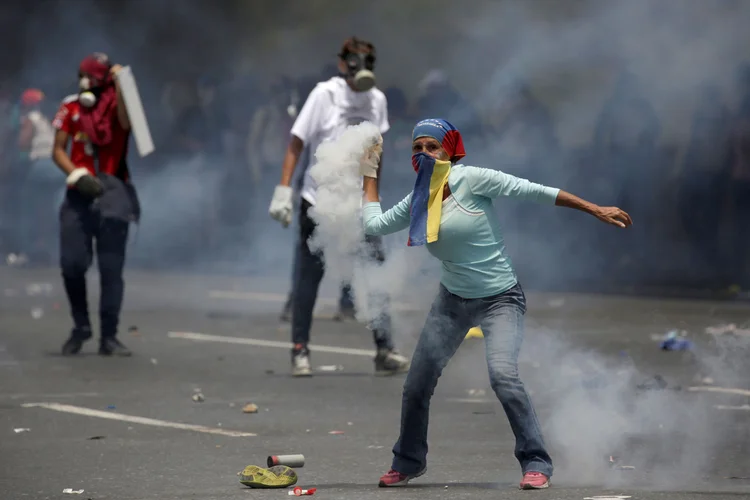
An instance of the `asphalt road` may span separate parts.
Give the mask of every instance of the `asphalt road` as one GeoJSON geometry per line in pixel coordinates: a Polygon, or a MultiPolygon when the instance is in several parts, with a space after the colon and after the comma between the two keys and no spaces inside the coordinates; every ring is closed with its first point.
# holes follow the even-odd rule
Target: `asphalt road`
{"type": "MultiPolygon", "coordinates": [[[[321,371],[309,380],[289,377],[288,329],[277,320],[287,281],[129,273],[121,339],[136,352],[131,359],[102,359],[91,341],[79,358],[63,358],[57,353],[71,326],[57,271],[2,269],[0,280],[0,499],[279,499],[288,497],[286,490],[249,490],[238,483],[237,472],[249,464],[263,465],[268,454],[303,453],[307,459],[298,484],[318,488],[315,499],[494,499],[509,498],[572,499],[620,495],[634,499],[697,499],[746,498],[750,493],[750,336],[739,334],[708,335],[705,327],[750,321],[748,304],[528,293],[529,309],[521,373],[532,394],[556,467],[552,489],[535,492],[517,491],[520,472],[513,455],[513,437],[503,413],[489,387],[481,340],[467,340],[444,374],[432,402],[428,473],[405,489],[377,489],[377,478],[389,468],[393,443],[397,437],[403,377],[377,378],[372,375],[371,337],[362,325],[327,320],[333,301],[324,300],[313,334],[313,366],[342,366],[341,371],[321,371]],[[664,352],[656,340],[670,329],[684,329],[695,344],[690,352],[664,352]],[[608,464],[610,454],[632,469],[620,470],[608,464]],[[242,413],[246,402],[259,406],[257,414],[242,413]],[[65,488],[84,489],[81,495],[62,494],[65,488]],[[192,401],[198,391],[206,400],[192,401]]],[[[398,304],[398,342],[409,353],[425,313],[423,304],[398,304]]],[[[334,297],[329,285],[322,295],[334,297]]]]}

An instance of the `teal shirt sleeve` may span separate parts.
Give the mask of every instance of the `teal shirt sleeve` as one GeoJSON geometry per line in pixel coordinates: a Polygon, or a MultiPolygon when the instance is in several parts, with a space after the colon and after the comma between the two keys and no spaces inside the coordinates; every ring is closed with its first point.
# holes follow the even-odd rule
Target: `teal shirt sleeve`
{"type": "Polygon", "coordinates": [[[363,207],[363,215],[364,231],[366,235],[377,236],[381,236],[391,234],[407,228],[410,223],[410,211],[411,193],[392,208],[383,213],[379,202],[368,202],[363,207]]]}
{"type": "Polygon", "coordinates": [[[544,204],[554,204],[560,190],[531,182],[527,180],[493,169],[466,166],[462,168],[469,187],[473,194],[486,197],[492,199],[502,197],[507,197],[531,201],[544,204]]]}

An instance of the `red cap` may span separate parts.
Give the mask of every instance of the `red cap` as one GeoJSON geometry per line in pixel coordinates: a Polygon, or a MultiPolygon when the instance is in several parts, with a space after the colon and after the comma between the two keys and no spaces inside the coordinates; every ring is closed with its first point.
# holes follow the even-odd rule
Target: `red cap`
{"type": "Polygon", "coordinates": [[[79,72],[87,75],[96,80],[98,84],[105,82],[108,78],[111,65],[108,56],[102,53],[95,53],[83,59],[79,66],[79,72]]]}
{"type": "Polygon", "coordinates": [[[44,94],[41,90],[37,89],[26,89],[21,96],[21,103],[26,106],[35,105],[40,103],[44,98],[44,94]]]}

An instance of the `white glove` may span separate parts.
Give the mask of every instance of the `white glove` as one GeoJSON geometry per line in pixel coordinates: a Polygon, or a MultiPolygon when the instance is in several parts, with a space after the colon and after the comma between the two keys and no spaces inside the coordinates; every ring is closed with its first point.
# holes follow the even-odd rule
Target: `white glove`
{"type": "Polygon", "coordinates": [[[383,149],[382,144],[382,138],[376,138],[376,143],[366,149],[363,157],[360,162],[360,174],[364,177],[377,178],[378,167],[379,165],[383,149]]]}
{"type": "Polygon", "coordinates": [[[290,186],[276,185],[269,209],[269,215],[274,219],[280,222],[284,227],[288,227],[292,220],[293,205],[292,201],[293,191],[290,186]]]}

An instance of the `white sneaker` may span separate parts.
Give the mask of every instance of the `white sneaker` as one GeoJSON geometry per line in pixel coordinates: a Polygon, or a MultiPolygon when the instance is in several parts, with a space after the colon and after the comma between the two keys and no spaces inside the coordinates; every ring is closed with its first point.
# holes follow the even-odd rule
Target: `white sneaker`
{"type": "Polygon", "coordinates": [[[294,353],[292,359],[292,375],[296,377],[307,377],[312,376],[312,370],[308,352],[305,350],[298,352],[294,353]]]}

